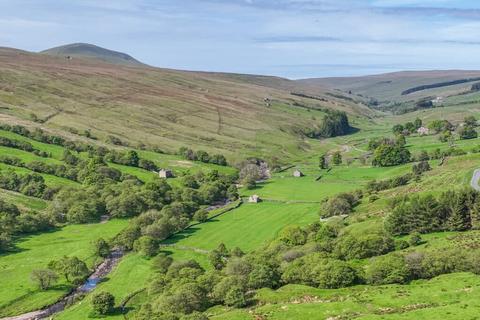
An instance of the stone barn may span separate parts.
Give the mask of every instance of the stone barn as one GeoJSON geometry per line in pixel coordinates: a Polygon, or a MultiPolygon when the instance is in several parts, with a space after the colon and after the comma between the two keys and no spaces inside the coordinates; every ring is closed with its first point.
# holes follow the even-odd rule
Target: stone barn
{"type": "Polygon", "coordinates": [[[421,126],[423,127],[418,128],[417,133],[420,135],[428,135],[429,133],[429,129],[425,127],[421,126]]]}
{"type": "Polygon", "coordinates": [[[248,200],[249,203],[257,203],[261,202],[261,200],[259,196],[257,195],[251,195],[248,200]]]}
{"type": "Polygon", "coordinates": [[[160,169],[159,173],[159,177],[162,178],[169,179],[167,178],[172,178],[173,176],[173,172],[171,170],[167,169],[160,169]]]}
{"type": "Polygon", "coordinates": [[[303,177],[304,175],[300,170],[296,169],[293,173],[293,176],[296,177],[303,177]]]}

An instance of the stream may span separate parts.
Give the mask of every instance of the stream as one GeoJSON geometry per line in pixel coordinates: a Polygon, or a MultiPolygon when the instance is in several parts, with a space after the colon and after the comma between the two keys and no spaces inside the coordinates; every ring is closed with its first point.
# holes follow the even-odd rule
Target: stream
{"type": "Polygon", "coordinates": [[[63,311],[66,307],[72,303],[80,296],[93,290],[113,269],[124,255],[124,251],[117,248],[111,251],[110,256],[106,258],[103,262],[96,267],[94,271],[86,280],[83,284],[74,289],[68,294],[55,303],[43,309],[16,316],[0,318],[0,320],[35,320],[44,319],[56,313],[63,311]]]}

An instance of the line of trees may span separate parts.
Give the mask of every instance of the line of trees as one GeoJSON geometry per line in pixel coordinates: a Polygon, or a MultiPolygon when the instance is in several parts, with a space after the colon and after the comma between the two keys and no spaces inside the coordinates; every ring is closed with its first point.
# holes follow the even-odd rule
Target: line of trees
{"type": "Polygon", "coordinates": [[[13,191],[19,192],[28,196],[40,198],[47,200],[51,200],[53,196],[58,190],[58,189],[47,186],[44,179],[41,175],[35,173],[31,174],[17,174],[13,169],[9,169],[0,171],[0,188],[13,191]]]}
{"type": "Polygon", "coordinates": [[[417,118],[412,122],[408,122],[403,125],[401,124],[397,124],[393,126],[392,130],[394,134],[399,135],[399,134],[406,135],[410,135],[408,134],[415,133],[421,126],[422,128],[422,120],[418,118],[417,118]]]}
{"type": "Polygon", "coordinates": [[[227,162],[226,158],[222,154],[218,154],[210,155],[205,151],[202,150],[194,151],[192,149],[185,147],[181,147],[178,151],[178,155],[182,156],[185,159],[192,161],[198,161],[206,163],[210,163],[219,165],[223,166],[227,166],[227,162]]]}
{"type": "Polygon", "coordinates": [[[5,137],[0,137],[0,145],[3,146],[17,149],[25,151],[34,153],[36,155],[43,157],[51,157],[51,154],[48,153],[44,151],[34,148],[32,144],[28,142],[14,139],[10,139],[5,137]]]}
{"type": "MultiPolygon", "coordinates": [[[[22,126],[16,125],[12,126],[4,124],[0,124],[0,129],[15,133],[39,142],[61,146],[65,148],[69,151],[84,152],[88,152],[90,157],[97,156],[104,157],[106,161],[124,165],[142,168],[151,171],[156,171],[158,168],[153,161],[141,158],[136,151],[132,150],[122,151],[111,149],[101,146],[97,146],[79,141],[68,140],[60,136],[48,134],[44,131],[38,128],[37,128],[32,131],[22,126]]],[[[0,145],[2,145],[2,138],[5,144],[11,144],[5,146],[23,148],[22,150],[28,151],[43,157],[52,156],[47,153],[33,148],[30,143],[0,137],[0,145]]]]}

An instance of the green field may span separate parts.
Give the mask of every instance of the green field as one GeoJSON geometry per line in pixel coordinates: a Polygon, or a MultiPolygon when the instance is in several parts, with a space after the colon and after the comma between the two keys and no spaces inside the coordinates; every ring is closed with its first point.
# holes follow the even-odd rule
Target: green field
{"type": "Polygon", "coordinates": [[[72,225],[56,230],[40,234],[34,234],[19,238],[16,242],[16,251],[14,252],[0,255],[0,277],[2,281],[0,288],[0,316],[14,315],[34,310],[54,302],[71,288],[62,279],[53,290],[43,291],[38,290],[30,280],[30,274],[32,270],[45,268],[49,261],[60,258],[65,255],[78,257],[85,260],[91,268],[93,260],[91,242],[99,237],[108,238],[113,236],[129,224],[127,220],[113,220],[103,224],[72,225]]]}
{"type": "Polygon", "coordinates": [[[289,201],[307,201],[318,202],[328,197],[338,193],[352,191],[363,187],[369,181],[375,179],[384,179],[410,172],[412,165],[406,165],[388,168],[384,168],[367,166],[338,166],[329,171],[318,169],[318,164],[314,162],[303,164],[297,166],[306,176],[298,178],[292,176],[294,168],[273,175],[272,179],[265,182],[259,183],[255,189],[241,191],[244,196],[257,194],[262,198],[274,200],[289,201]],[[317,182],[316,179],[320,176],[322,177],[317,182]]]}
{"type": "MultiPolygon", "coordinates": [[[[458,273],[459,274],[443,275],[428,281],[417,281],[408,285],[373,286],[363,286],[334,290],[322,290],[299,285],[288,285],[277,290],[263,289],[258,292],[256,298],[262,306],[254,309],[253,314],[279,320],[296,319],[302,320],[311,319],[319,320],[330,319],[421,319],[476,319],[480,305],[480,277],[472,274],[458,273]]],[[[212,319],[233,319],[237,320],[252,319],[248,311],[240,312],[236,311],[219,314],[223,310],[212,310],[212,319]]]]}
{"type": "Polygon", "coordinates": [[[48,153],[51,153],[52,157],[58,160],[61,160],[62,156],[63,156],[64,148],[60,146],[40,142],[9,131],[1,130],[0,131],[0,136],[15,140],[24,141],[29,143],[36,149],[44,151],[48,153]]]}
{"type": "Polygon", "coordinates": [[[21,208],[35,210],[44,210],[47,206],[47,202],[43,200],[37,198],[26,196],[22,194],[15,192],[4,190],[0,190],[0,198],[7,202],[12,203],[16,205],[21,208]]]}
{"type": "Polygon", "coordinates": [[[265,202],[256,204],[243,204],[240,208],[236,209],[202,224],[192,227],[168,240],[167,243],[171,243],[178,247],[195,248],[210,250],[216,248],[219,243],[223,243],[229,248],[238,247],[245,251],[249,251],[259,247],[267,241],[273,239],[277,233],[287,225],[305,225],[314,221],[318,220],[318,214],[319,206],[315,204],[287,204],[272,202],[265,202]]]}
{"type": "MultiPolygon", "coordinates": [[[[76,182],[65,178],[59,177],[53,175],[41,173],[35,173],[40,175],[44,178],[45,182],[48,186],[56,187],[67,186],[74,187],[78,187],[79,183],[76,182]]],[[[5,163],[0,163],[0,170],[5,170],[7,169],[15,171],[16,173],[21,175],[26,174],[30,174],[34,173],[34,172],[26,168],[13,166],[4,164],[5,163]]]]}

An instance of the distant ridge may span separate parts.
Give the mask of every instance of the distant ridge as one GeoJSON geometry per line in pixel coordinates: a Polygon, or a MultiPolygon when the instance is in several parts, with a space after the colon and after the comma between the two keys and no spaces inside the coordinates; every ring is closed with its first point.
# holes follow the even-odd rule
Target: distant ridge
{"type": "Polygon", "coordinates": [[[145,66],[145,65],[131,56],[127,54],[103,48],[95,45],[84,43],[73,43],[75,44],[70,44],[56,47],[45,50],[39,53],[55,56],[67,56],[81,58],[91,58],[114,64],[137,66],[145,66]]]}

